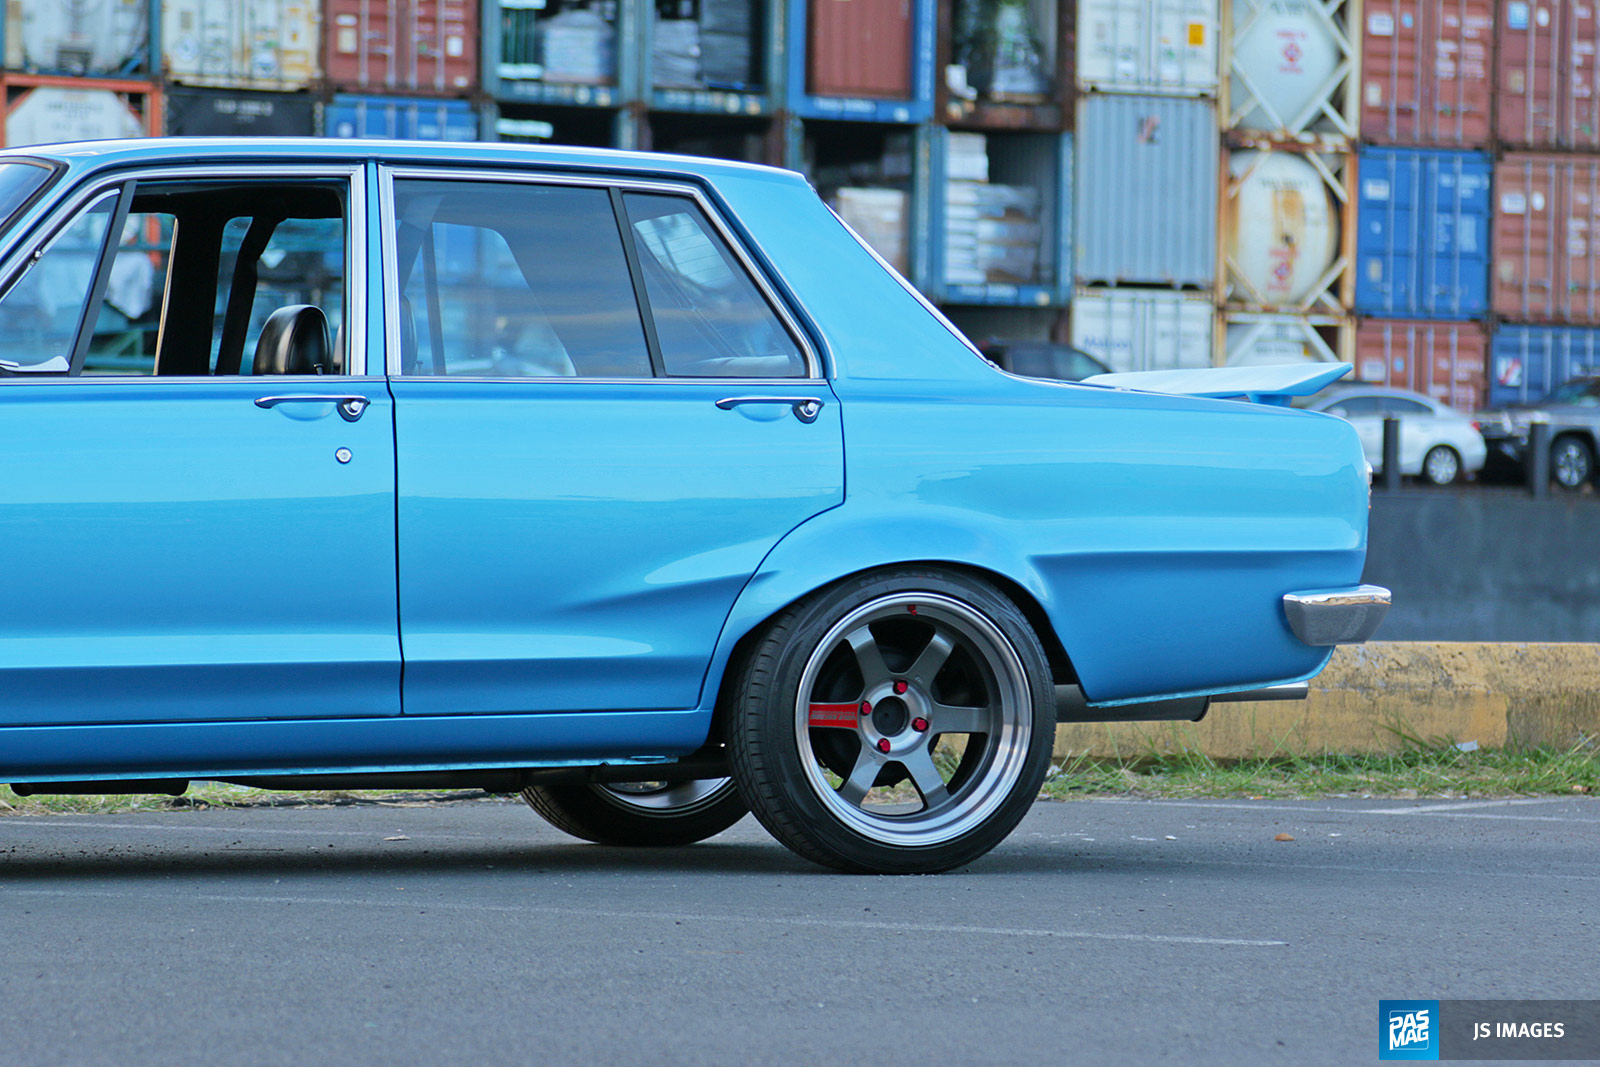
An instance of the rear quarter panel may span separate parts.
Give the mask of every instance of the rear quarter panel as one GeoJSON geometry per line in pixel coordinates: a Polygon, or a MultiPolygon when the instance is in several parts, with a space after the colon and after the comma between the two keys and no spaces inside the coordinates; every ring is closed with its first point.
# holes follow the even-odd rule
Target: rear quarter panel
{"type": "Polygon", "coordinates": [[[1113,703],[1182,694],[1227,691],[1308,678],[1325,665],[1329,650],[1302,645],[1287,628],[1280,599],[1290,591],[1357,584],[1364,564],[1367,502],[1361,448],[1349,424],[1330,416],[1223,401],[1209,401],[1019,380],[993,372],[958,395],[881,382],[837,384],[845,416],[847,500],[794,531],[770,556],[736,609],[735,626],[773,610],[829,579],[898,562],[945,561],[1002,574],[1025,588],[1042,606],[1092,702],[1113,703]]]}
{"type": "Polygon", "coordinates": [[[770,554],[733,609],[714,668],[719,670],[736,639],[787,604],[836,578],[895,563],[943,561],[991,571],[1020,584],[1043,608],[1091,701],[1105,703],[1241,689],[1308,678],[1325,666],[1329,650],[1303,645],[1289,631],[1280,602],[1285,592],[1359,584],[1365,556],[1368,493],[1362,448],[1351,425],[1332,416],[1232,401],[1205,400],[1017,378],[985,363],[872,258],[808,191],[766,174],[727,176],[717,187],[763,260],[815,331],[844,414],[846,503],[799,526],[770,554]]]}

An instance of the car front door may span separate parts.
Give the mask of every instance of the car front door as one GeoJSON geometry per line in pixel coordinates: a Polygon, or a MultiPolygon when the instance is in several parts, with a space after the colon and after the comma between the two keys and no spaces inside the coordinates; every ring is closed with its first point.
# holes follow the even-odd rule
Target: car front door
{"type": "Polygon", "coordinates": [[[7,469],[0,509],[0,726],[393,715],[399,711],[399,655],[395,609],[392,412],[384,378],[363,368],[363,169],[241,168],[154,169],[83,187],[61,206],[35,247],[19,249],[6,266],[0,305],[0,441],[7,469]]]}
{"type": "Polygon", "coordinates": [[[773,545],[793,527],[844,499],[840,411],[803,336],[702,201],[687,189],[400,171],[385,185],[391,386],[396,404],[400,602],[405,714],[695,708],[714,645],[732,603],[773,545]]]}

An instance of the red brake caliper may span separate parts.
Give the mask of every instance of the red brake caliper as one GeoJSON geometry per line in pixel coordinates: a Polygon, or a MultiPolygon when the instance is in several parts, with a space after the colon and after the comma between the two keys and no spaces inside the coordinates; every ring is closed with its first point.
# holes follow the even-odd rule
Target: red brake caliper
{"type": "Polygon", "coordinates": [[[830,728],[855,729],[861,706],[857,703],[814,703],[809,705],[808,725],[813,728],[830,728]]]}

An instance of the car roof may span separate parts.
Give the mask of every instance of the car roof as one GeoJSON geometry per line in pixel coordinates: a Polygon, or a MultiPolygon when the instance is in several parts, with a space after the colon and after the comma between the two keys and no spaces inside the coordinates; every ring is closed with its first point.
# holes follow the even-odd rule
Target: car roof
{"type": "Polygon", "coordinates": [[[453,164],[478,163],[587,167],[655,173],[669,172],[711,178],[722,174],[761,175],[809,185],[798,172],[764,165],[683,155],[583,147],[492,142],[450,142],[292,137],[169,137],[71,142],[0,149],[0,163],[8,158],[56,160],[77,169],[100,169],[104,167],[176,159],[191,163],[267,160],[282,162],[379,160],[384,162],[453,164]]]}

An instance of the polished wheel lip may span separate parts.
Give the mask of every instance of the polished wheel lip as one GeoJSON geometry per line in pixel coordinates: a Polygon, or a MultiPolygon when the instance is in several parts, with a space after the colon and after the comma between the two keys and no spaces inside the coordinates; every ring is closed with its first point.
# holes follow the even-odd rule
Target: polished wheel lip
{"type": "Polygon", "coordinates": [[[726,791],[734,787],[732,778],[699,779],[662,783],[592,784],[591,788],[604,800],[622,809],[638,814],[665,817],[678,817],[709,806],[721,800],[726,791]]]}
{"type": "MultiPolygon", "coordinates": [[[[984,825],[1010,797],[1025,770],[1033,730],[1031,693],[1022,659],[1004,633],[984,613],[953,597],[934,593],[902,592],[874,598],[846,614],[828,630],[807,659],[797,691],[793,722],[804,781],[828,812],[851,830],[881,844],[912,847],[936,845],[959,837],[984,825]],[[878,620],[899,616],[914,607],[920,620],[933,623],[936,634],[956,635],[988,670],[995,730],[967,736],[985,738],[977,769],[954,792],[914,813],[904,814],[876,813],[849,801],[824,778],[822,762],[811,743],[810,697],[824,663],[847,636],[878,620]]],[[[891,738],[891,750],[880,763],[893,763],[938,733],[936,718],[933,730],[915,739],[891,738]]],[[[868,722],[858,730],[865,744],[878,738],[868,722]]]]}

